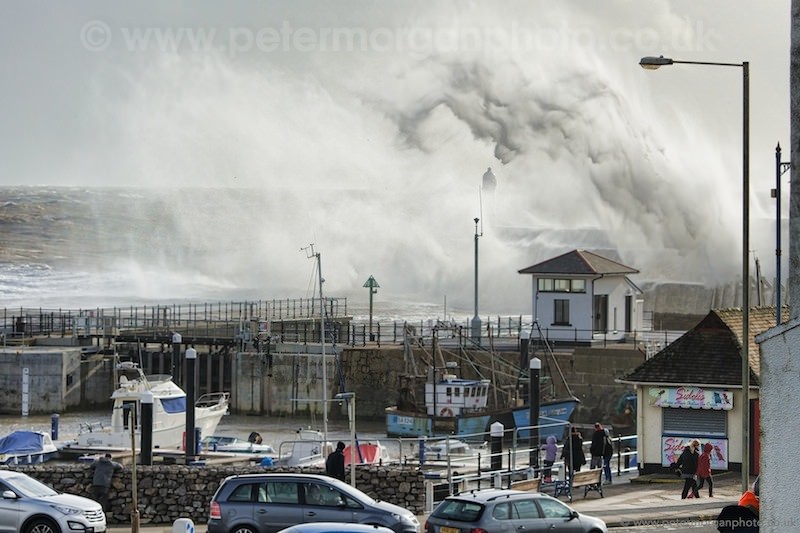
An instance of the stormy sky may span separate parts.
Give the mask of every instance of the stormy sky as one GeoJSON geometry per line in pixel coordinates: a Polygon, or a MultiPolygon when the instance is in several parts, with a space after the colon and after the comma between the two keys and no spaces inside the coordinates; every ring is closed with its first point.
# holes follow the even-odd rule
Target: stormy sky
{"type": "MultiPolygon", "coordinates": [[[[284,255],[312,242],[329,254],[326,278],[344,291],[359,291],[364,280],[373,273],[389,293],[417,292],[435,301],[443,297],[470,307],[474,217],[482,217],[481,263],[487,297],[495,307],[527,305],[528,282],[515,271],[576,247],[614,249],[622,261],[642,271],[640,279],[716,283],[734,279],[741,266],[741,68],[676,65],[651,72],[638,67],[640,57],[660,54],[683,60],[751,64],[751,247],[769,276],[774,260],[774,147],[789,140],[789,1],[667,1],[345,2],[5,2],[0,5],[0,106],[0,185],[116,186],[150,188],[249,189],[286,200],[281,208],[251,216],[280,235],[268,235],[270,250],[284,255]],[[499,183],[493,195],[480,191],[481,175],[491,166],[499,183]]],[[[224,203],[233,229],[244,223],[235,206],[224,203]]],[[[297,266],[283,262],[273,268],[288,279],[297,266]]],[[[213,244],[224,252],[224,231],[213,244]]]]}

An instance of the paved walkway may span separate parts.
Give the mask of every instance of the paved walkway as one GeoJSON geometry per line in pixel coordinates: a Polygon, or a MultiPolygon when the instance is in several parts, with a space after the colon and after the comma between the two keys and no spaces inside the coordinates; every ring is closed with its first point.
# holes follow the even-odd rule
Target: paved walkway
{"type": "MultiPolygon", "coordinates": [[[[711,523],[726,505],[737,504],[741,491],[741,479],[738,473],[732,472],[714,475],[714,498],[707,498],[707,488],[702,490],[700,499],[680,499],[683,480],[676,477],[624,475],[614,478],[614,483],[604,486],[604,498],[591,491],[584,499],[582,490],[577,490],[571,506],[582,513],[602,518],[610,528],[649,525],[667,526],[685,524],[711,523]]],[[[141,525],[139,529],[140,533],[172,533],[172,524],[166,524],[161,526],[141,525]]],[[[131,525],[121,526],[109,527],[109,533],[131,533],[131,525]]],[[[196,533],[206,533],[206,526],[198,523],[195,528],[196,533]]],[[[420,516],[420,522],[424,523],[425,516],[420,516]]]]}

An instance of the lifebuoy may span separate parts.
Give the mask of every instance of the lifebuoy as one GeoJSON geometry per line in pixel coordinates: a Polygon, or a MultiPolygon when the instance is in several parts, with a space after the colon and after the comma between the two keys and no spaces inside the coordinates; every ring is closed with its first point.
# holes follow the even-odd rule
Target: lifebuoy
{"type": "Polygon", "coordinates": [[[453,410],[448,407],[444,407],[440,412],[440,416],[445,417],[450,417],[454,416],[453,410]]]}

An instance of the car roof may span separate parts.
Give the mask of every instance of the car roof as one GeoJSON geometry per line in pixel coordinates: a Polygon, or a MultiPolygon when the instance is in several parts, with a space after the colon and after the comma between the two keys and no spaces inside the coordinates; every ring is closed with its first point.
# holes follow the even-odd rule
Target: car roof
{"type": "Polygon", "coordinates": [[[456,495],[450,496],[446,499],[451,500],[455,499],[464,500],[474,500],[485,503],[504,498],[509,498],[523,496],[542,496],[542,494],[510,489],[503,489],[490,488],[486,489],[478,489],[462,492],[456,495]]]}
{"type": "Polygon", "coordinates": [[[27,474],[22,473],[17,471],[0,468],[0,479],[8,479],[21,476],[28,477],[27,474]]]}
{"type": "Polygon", "coordinates": [[[299,524],[287,528],[281,531],[281,533],[392,533],[391,529],[382,526],[354,523],[322,522],[311,522],[307,523],[299,524]]]}
{"type": "Polygon", "coordinates": [[[288,478],[314,480],[339,481],[334,478],[320,474],[297,473],[287,472],[283,473],[275,472],[270,473],[259,473],[241,474],[230,476],[226,479],[253,479],[288,478]]]}

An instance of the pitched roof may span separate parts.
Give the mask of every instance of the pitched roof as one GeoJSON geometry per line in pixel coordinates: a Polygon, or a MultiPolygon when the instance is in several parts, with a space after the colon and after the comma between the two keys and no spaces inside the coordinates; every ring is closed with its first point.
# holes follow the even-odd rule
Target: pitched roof
{"type": "Polygon", "coordinates": [[[553,274],[576,275],[621,274],[631,274],[640,272],[633,268],[594,253],[581,249],[577,249],[518,271],[521,274],[553,274]]]}
{"type": "MultiPolygon", "coordinates": [[[[632,383],[715,385],[720,386],[741,386],[741,351],[743,314],[741,308],[711,310],[699,324],[618,381],[632,383]]],[[[758,307],[750,309],[750,342],[748,354],[750,365],[750,384],[759,387],[760,357],[759,345],[755,343],[755,337],[775,325],[775,307],[758,307]]],[[[783,313],[788,319],[788,309],[784,308],[783,313]]]]}

